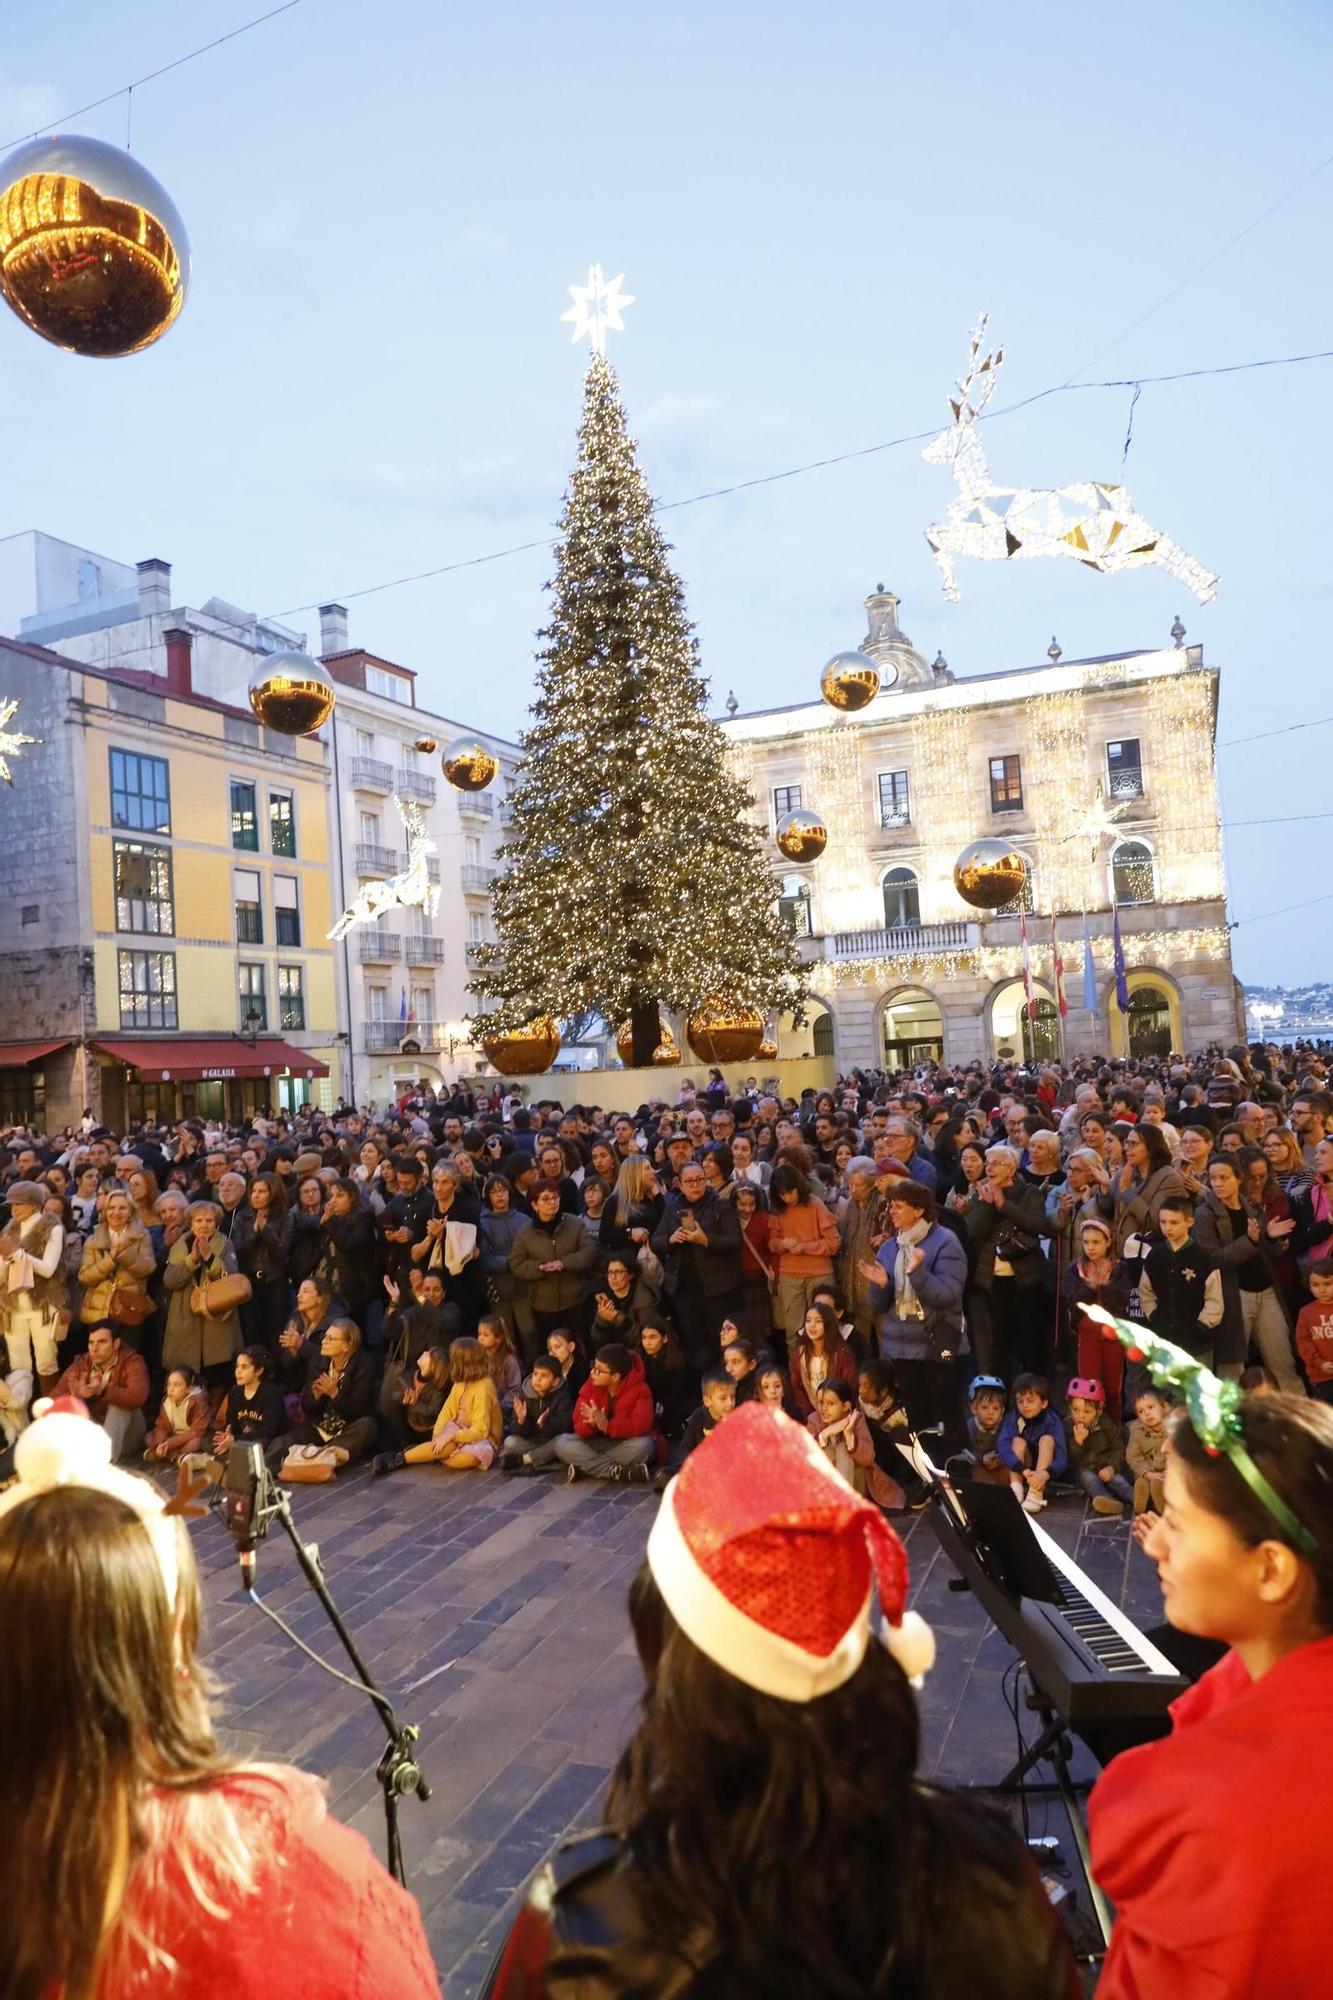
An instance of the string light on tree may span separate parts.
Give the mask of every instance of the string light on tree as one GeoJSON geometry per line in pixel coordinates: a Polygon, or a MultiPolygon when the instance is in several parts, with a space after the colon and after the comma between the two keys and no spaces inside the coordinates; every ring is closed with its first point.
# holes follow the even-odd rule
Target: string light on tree
{"type": "Polygon", "coordinates": [[[618,328],[628,299],[593,266],[587,286],[573,286],[575,337],[590,341],[578,453],[561,519],[549,622],[540,637],[537,693],[524,734],[501,873],[492,890],[497,941],[476,948],[471,989],[483,1005],[473,1036],[519,1029],[538,1015],[562,1021],[590,1012],[630,1025],[633,1064],[646,1068],[662,1043],[660,1007],[689,1015],[710,995],[735,1009],[800,1010],[805,996],[804,975],[790,929],[779,917],[751,795],[733,784],[722,730],[707,716],[698,649],[627,426],[614,372],[602,351],[606,330],[618,328]]]}

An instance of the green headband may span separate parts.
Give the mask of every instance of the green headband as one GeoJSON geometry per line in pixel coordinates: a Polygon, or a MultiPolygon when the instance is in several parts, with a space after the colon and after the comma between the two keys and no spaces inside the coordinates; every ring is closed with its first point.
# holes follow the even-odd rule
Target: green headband
{"type": "Polygon", "coordinates": [[[1155,1384],[1172,1387],[1182,1394],[1194,1430],[1210,1455],[1225,1454],[1292,1544],[1310,1556],[1316,1554],[1319,1545],[1255,1463],[1245,1444],[1241,1416],[1242,1392],[1237,1382],[1220,1379],[1188,1352],[1155,1334],[1151,1329],[1116,1317],[1100,1306],[1084,1307],[1084,1316],[1113,1329],[1132,1360],[1145,1361],[1155,1384]]]}

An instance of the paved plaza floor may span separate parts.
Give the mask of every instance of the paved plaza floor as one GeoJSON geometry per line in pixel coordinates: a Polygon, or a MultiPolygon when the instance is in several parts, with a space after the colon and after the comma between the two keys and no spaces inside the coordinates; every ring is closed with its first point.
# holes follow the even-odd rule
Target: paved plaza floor
{"type": "MultiPolygon", "coordinates": [[[[410,1798],[400,1808],[410,1885],[419,1900],[447,2000],[473,2000],[530,1875],[567,1829],[594,1820],[605,1777],[628,1732],[641,1685],[625,1611],[626,1589],[639,1564],[657,1500],[650,1490],[424,1469],[377,1481],[357,1467],[326,1487],[292,1489],[292,1505],[303,1536],[318,1543],[333,1594],[369,1664],[404,1718],[421,1726],[421,1759],[433,1790],[427,1805],[410,1798]]],[[[321,1673],[241,1595],[234,1549],[213,1517],[193,1527],[205,1588],[204,1656],[222,1683],[226,1740],[249,1755],[285,1758],[328,1780],[333,1809],[383,1852],[381,1795],[373,1772],[385,1738],[370,1704],[321,1673]]],[[[936,1628],[940,1656],[921,1694],[926,1773],[948,1783],[996,1779],[1014,1759],[1014,1722],[1000,1683],[1013,1654],[971,1597],[948,1589],[951,1571],[924,1517],[897,1522],[910,1545],[914,1603],[936,1628]]],[[[1160,1621],[1154,1569],[1132,1545],[1127,1523],[1099,1521],[1071,1498],[1048,1508],[1042,1522],[1142,1628],[1160,1621]]],[[[308,1644],[344,1667],[342,1652],[280,1529],[260,1545],[258,1590],[308,1644]]],[[[1061,1814],[1053,1801],[1036,1805],[1033,1831],[1060,1832],[1061,1814]]]]}

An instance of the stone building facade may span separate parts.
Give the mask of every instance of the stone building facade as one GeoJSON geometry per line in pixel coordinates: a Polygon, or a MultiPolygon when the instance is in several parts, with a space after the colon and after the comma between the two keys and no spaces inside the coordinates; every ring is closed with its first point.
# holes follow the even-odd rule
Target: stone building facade
{"type": "Polygon", "coordinates": [[[815,809],[828,825],[828,844],[819,861],[798,868],[773,851],[779,893],[804,939],[816,1003],[813,1024],[796,1033],[782,1023],[780,1054],[826,1054],[841,1068],[860,1063],[902,1067],[934,1056],[952,1063],[1060,1053],[1162,1054],[1243,1036],[1243,1008],[1231,966],[1214,757],[1218,676],[1193,645],[1065,661],[1054,644],[1044,665],[956,679],[941,657],[929,666],[899,627],[897,598],[880,588],[867,599],[868,630],[860,645],[880,666],[881,692],[862,712],[845,716],[821,702],[733,717],[723,723],[738,779],[749,786],[771,836],[787,810],[815,809]],[[953,885],[954,859],[971,840],[1002,835],[1029,863],[1028,886],[1016,904],[991,914],[966,907],[953,885]],[[1118,918],[1130,1006],[1117,1006],[1114,933],[1118,918]],[[1024,928],[1037,1012],[1032,1019],[1022,978],[1024,928]],[[1068,1013],[1060,1024],[1053,968],[1058,946],[1068,1013]],[[1084,928],[1091,942],[1092,979],[1085,985],[1084,928]]]}

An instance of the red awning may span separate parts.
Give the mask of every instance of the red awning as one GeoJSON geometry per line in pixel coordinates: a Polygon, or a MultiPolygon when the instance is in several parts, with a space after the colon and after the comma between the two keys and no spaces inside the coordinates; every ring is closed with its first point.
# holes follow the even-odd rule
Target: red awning
{"type": "Polygon", "coordinates": [[[116,1061],[135,1069],[143,1079],[151,1081],[212,1080],[267,1077],[287,1073],[306,1078],[327,1076],[329,1068],[311,1053],[276,1039],[260,1039],[255,1045],[242,1038],[190,1039],[182,1037],[170,1040],[98,1039],[96,1046],[116,1061]]]}
{"type": "Polygon", "coordinates": [[[68,1046],[71,1038],[67,1037],[57,1040],[38,1042],[0,1044],[0,1068],[9,1068],[27,1065],[68,1046]]]}

